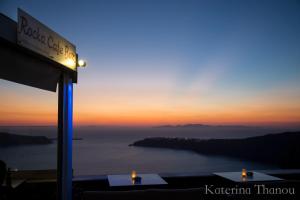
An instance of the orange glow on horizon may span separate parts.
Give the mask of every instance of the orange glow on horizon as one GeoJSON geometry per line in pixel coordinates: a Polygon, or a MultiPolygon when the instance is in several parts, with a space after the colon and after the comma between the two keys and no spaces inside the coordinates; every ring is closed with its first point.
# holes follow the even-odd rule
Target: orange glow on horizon
{"type": "MultiPolygon", "coordinates": [[[[81,106],[77,104],[74,105],[74,125],[110,125],[147,126],[170,124],[179,124],[196,123],[218,125],[253,125],[300,124],[300,106],[296,105],[285,105],[281,106],[275,105],[261,105],[257,104],[249,105],[240,104],[230,105],[213,105],[205,104],[205,106],[199,106],[195,107],[194,104],[177,105],[176,109],[172,106],[150,104],[146,106],[135,104],[135,106],[131,105],[116,104],[110,105],[105,103],[94,108],[94,104],[86,105],[81,106]]],[[[57,107],[54,103],[50,106],[27,103],[27,106],[15,106],[14,111],[6,107],[0,109],[0,125],[57,125],[57,107]]]]}
{"type": "MultiPolygon", "coordinates": [[[[300,115],[286,113],[286,115],[276,115],[271,113],[259,114],[258,116],[256,112],[240,112],[230,113],[223,112],[205,113],[200,114],[196,113],[176,113],[154,112],[142,115],[139,113],[132,113],[128,114],[124,113],[119,114],[115,113],[105,113],[101,114],[95,113],[74,113],[74,125],[105,125],[116,126],[120,125],[137,126],[148,126],[169,124],[174,125],[178,124],[197,123],[215,125],[257,125],[296,124],[300,122],[300,115]]],[[[24,114],[15,113],[0,117],[0,125],[56,125],[57,121],[57,112],[53,113],[35,113],[31,114],[23,113],[24,114]]]]}
{"type": "MultiPolygon", "coordinates": [[[[212,94],[205,96],[196,96],[194,92],[188,93],[183,96],[173,96],[161,91],[147,92],[141,93],[140,91],[129,93],[96,93],[92,95],[85,90],[80,96],[75,89],[74,95],[74,126],[89,125],[103,125],[116,126],[120,125],[131,126],[151,126],[169,124],[173,125],[178,124],[184,124],[197,123],[215,125],[300,125],[300,106],[299,102],[300,96],[297,92],[281,89],[280,92],[272,92],[265,94],[257,95],[250,98],[238,98],[230,94],[212,94]]],[[[0,125],[55,125],[57,124],[57,93],[50,93],[39,90],[29,90],[34,92],[28,94],[27,91],[15,92],[4,88],[2,89],[0,108],[0,125]]]]}

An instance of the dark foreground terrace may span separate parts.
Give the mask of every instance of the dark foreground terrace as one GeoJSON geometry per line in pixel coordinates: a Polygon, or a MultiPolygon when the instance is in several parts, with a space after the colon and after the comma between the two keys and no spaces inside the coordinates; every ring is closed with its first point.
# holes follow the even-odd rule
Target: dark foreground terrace
{"type": "MultiPolygon", "coordinates": [[[[96,200],[133,199],[131,200],[140,199],[146,200],[149,199],[195,199],[199,200],[204,199],[299,199],[300,177],[300,170],[266,170],[261,172],[284,179],[285,180],[279,181],[236,183],[210,173],[184,174],[158,174],[168,183],[167,185],[143,186],[110,187],[108,180],[106,175],[94,176],[81,176],[73,177],[73,199],[78,200],[96,200]]],[[[11,187],[1,186],[1,200],[29,199],[32,200],[55,200],[57,195],[56,192],[57,187],[56,180],[56,170],[45,170],[43,171],[24,171],[12,172],[11,177],[11,187]]]]}

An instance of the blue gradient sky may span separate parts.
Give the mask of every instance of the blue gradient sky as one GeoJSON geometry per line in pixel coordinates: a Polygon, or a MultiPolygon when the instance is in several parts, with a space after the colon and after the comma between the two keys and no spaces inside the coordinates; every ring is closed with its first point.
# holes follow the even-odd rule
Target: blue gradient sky
{"type": "MultiPolygon", "coordinates": [[[[175,0],[99,1],[22,1],[0,0],[0,11],[15,20],[17,19],[17,8],[20,7],[76,45],[79,55],[87,60],[89,67],[79,71],[79,83],[75,88],[75,121],[79,124],[147,124],[199,122],[206,123],[261,124],[288,123],[300,123],[300,1],[293,0],[247,1],[214,0],[210,1],[175,0]]],[[[1,81],[1,98],[13,98],[18,97],[26,99],[26,95],[39,96],[41,91],[1,81]]],[[[40,112],[47,112],[50,118],[46,123],[55,121],[56,98],[55,94],[42,94],[41,98],[40,112]]],[[[8,123],[14,119],[12,114],[12,120],[0,119],[0,123],[8,123]]],[[[29,121],[20,119],[20,123],[29,123],[29,121]]],[[[27,107],[32,104],[29,98],[27,107]]],[[[10,111],[1,109],[4,114],[10,111]]],[[[23,108],[25,114],[29,111],[23,108]]],[[[34,123],[34,117],[30,120],[34,123]]]]}

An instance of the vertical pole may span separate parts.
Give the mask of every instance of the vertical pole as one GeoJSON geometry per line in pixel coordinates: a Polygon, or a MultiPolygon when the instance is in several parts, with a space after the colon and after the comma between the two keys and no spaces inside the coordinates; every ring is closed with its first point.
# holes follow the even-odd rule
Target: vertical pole
{"type": "Polygon", "coordinates": [[[73,83],[68,74],[62,74],[60,78],[59,84],[58,101],[58,145],[57,150],[58,148],[57,155],[57,200],[72,200],[72,145],[73,123],[73,83]]]}

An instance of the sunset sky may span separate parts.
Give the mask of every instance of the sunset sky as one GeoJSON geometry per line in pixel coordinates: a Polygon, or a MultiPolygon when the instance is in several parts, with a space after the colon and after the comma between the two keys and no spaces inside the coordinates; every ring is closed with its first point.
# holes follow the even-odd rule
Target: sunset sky
{"type": "MultiPolygon", "coordinates": [[[[295,0],[267,1],[213,0],[207,1],[177,0],[126,0],[78,1],[0,0],[0,12],[17,21],[17,7],[21,8],[76,45],[79,56],[88,61],[88,67],[79,71],[78,84],[74,86],[74,125],[149,125],[195,123],[214,124],[273,125],[291,125],[300,124],[300,1],[295,0]]],[[[57,93],[44,91],[6,81],[0,79],[0,125],[55,125],[57,120],[57,93]]]]}

